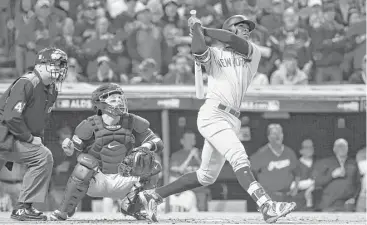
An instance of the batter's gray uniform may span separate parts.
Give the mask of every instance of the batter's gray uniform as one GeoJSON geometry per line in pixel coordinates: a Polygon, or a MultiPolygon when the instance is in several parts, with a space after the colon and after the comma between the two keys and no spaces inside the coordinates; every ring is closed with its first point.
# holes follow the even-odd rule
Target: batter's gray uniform
{"type": "Polygon", "coordinates": [[[205,66],[208,73],[208,89],[205,102],[198,112],[197,125],[200,132],[205,139],[202,155],[202,162],[197,174],[199,182],[203,185],[209,185],[215,182],[226,160],[228,160],[235,172],[248,162],[247,155],[244,147],[238,137],[241,124],[239,118],[241,103],[252,80],[257,71],[259,62],[261,57],[261,54],[257,46],[250,42],[250,50],[247,56],[239,54],[228,48],[209,47],[206,52],[196,59],[205,66]]]}

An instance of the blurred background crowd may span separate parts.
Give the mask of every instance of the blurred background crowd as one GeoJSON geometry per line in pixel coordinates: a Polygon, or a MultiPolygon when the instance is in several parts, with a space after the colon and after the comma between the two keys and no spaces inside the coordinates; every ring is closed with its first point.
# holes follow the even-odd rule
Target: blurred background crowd
{"type": "MultiPolygon", "coordinates": [[[[110,82],[125,84],[165,84],[194,85],[193,63],[190,51],[190,41],[187,20],[191,9],[195,9],[204,26],[220,28],[223,21],[231,15],[242,14],[257,22],[257,27],[251,34],[252,41],[261,47],[262,57],[258,73],[252,82],[257,85],[357,84],[366,84],[366,0],[0,0],[0,82],[14,79],[33,67],[37,50],[53,45],[66,51],[69,56],[69,68],[66,83],[87,82],[91,83],[110,82]]],[[[296,200],[301,211],[366,211],[366,204],[366,126],[366,115],[295,114],[288,120],[268,121],[259,113],[247,113],[241,119],[242,124],[240,137],[250,157],[256,177],[275,200],[296,200]],[[281,156],[277,161],[268,161],[260,155],[265,150],[281,156]]],[[[226,163],[216,184],[169,197],[171,211],[256,211],[256,206],[240,187],[230,167],[226,163]]],[[[65,185],[76,161],[75,157],[66,158],[61,148],[61,142],[66,138],[70,138],[77,124],[86,117],[92,115],[92,111],[66,112],[54,111],[46,132],[45,143],[53,152],[55,165],[48,201],[37,208],[44,210],[54,210],[62,201],[65,185]]],[[[170,140],[170,181],[185,173],[196,170],[200,164],[203,140],[196,128],[196,111],[191,111],[172,112],[170,140]]],[[[0,172],[0,211],[9,211],[17,199],[24,173],[23,166],[16,164],[10,172],[5,166],[0,172]]],[[[86,197],[78,209],[84,211],[117,210],[116,203],[107,199],[93,199],[86,197]],[[101,206],[97,201],[105,202],[109,207],[101,206]]],[[[162,131],[160,112],[151,111],[137,113],[149,120],[153,129],[160,135],[162,131]]],[[[221,46],[217,41],[208,39],[210,45],[221,46]]]]}
{"type": "MultiPolygon", "coordinates": [[[[220,28],[224,20],[233,14],[242,14],[257,22],[257,27],[250,37],[252,41],[261,46],[262,56],[259,71],[254,80],[253,84],[264,85],[280,84],[293,85],[318,84],[365,83],[366,41],[366,0],[183,0],[1,0],[0,5],[0,79],[11,79],[22,74],[34,65],[35,53],[46,46],[53,45],[65,50],[70,58],[67,82],[117,82],[125,84],[193,84],[193,64],[189,46],[191,39],[186,25],[190,9],[195,9],[204,26],[220,28]]],[[[207,40],[210,45],[221,45],[214,40],[207,40]]]]}

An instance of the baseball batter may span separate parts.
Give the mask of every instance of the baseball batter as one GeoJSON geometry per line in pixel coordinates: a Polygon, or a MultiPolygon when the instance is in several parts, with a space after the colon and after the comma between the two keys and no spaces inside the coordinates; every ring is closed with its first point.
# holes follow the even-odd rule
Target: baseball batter
{"type": "Polygon", "coordinates": [[[250,195],[257,204],[266,222],[271,223],[276,222],[278,218],[283,217],[295,209],[296,203],[277,202],[273,201],[253,176],[247,154],[237,135],[240,129],[240,105],[253,78],[257,71],[261,55],[258,47],[249,41],[250,32],[255,29],[255,23],[240,15],[236,15],[227,19],[224,23],[222,29],[202,28],[200,20],[193,16],[188,21],[192,34],[192,41],[191,48],[196,60],[205,66],[209,75],[208,82],[208,91],[204,105],[200,109],[197,120],[198,129],[205,139],[202,155],[202,164],[196,172],[185,174],[177,180],[167,185],[154,190],[150,190],[138,193],[151,221],[157,221],[156,214],[157,204],[161,203],[162,199],[176,193],[202,186],[213,184],[216,180],[226,160],[230,163],[240,184],[250,195]],[[203,36],[209,36],[225,44],[224,48],[208,47],[203,36]]]}

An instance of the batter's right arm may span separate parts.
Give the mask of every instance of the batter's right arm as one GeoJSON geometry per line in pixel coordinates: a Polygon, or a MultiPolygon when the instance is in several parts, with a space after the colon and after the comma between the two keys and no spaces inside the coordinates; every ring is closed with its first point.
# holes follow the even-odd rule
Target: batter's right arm
{"type": "Polygon", "coordinates": [[[192,38],[191,49],[194,55],[201,55],[205,53],[207,51],[208,47],[206,44],[205,39],[201,25],[202,24],[197,23],[193,25],[192,32],[192,38]]]}

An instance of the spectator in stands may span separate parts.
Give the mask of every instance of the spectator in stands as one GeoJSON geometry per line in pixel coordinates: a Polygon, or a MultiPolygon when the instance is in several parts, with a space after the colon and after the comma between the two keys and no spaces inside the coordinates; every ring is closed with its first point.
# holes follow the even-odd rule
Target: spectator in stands
{"type": "Polygon", "coordinates": [[[366,71],[367,55],[365,55],[362,60],[361,66],[361,70],[359,70],[355,72],[351,75],[349,79],[349,83],[354,84],[366,84],[366,71]]]}
{"type": "Polygon", "coordinates": [[[91,75],[89,79],[90,82],[108,82],[119,83],[120,81],[120,79],[116,73],[115,75],[115,73],[111,67],[110,60],[107,56],[101,56],[97,58],[97,73],[91,75]]]}
{"type": "Polygon", "coordinates": [[[23,179],[26,170],[24,165],[18,164],[19,163],[14,163],[11,171],[8,170],[8,168],[4,167],[0,170],[0,186],[2,187],[2,191],[8,195],[10,196],[12,206],[14,206],[17,204],[20,191],[21,191],[23,179]]]}
{"type": "MultiPolygon", "coordinates": [[[[269,35],[269,31],[264,27],[259,24],[257,24],[255,29],[251,32],[250,36],[250,40],[254,43],[260,48],[261,56],[262,56],[259,63],[259,67],[258,70],[259,74],[265,74],[269,77],[270,72],[273,68],[274,63],[276,59],[276,55],[272,53],[272,49],[266,45],[269,35]]],[[[251,6],[247,6],[249,7],[244,10],[246,10],[244,15],[246,15],[250,20],[255,21],[257,20],[257,9],[256,5],[255,8],[251,8],[251,6]]]]}
{"type": "Polygon", "coordinates": [[[316,207],[316,209],[326,212],[342,211],[346,211],[346,204],[354,202],[357,196],[359,188],[359,180],[358,167],[354,159],[348,157],[348,142],[344,139],[337,139],[334,143],[333,151],[335,155],[318,161],[315,164],[313,175],[315,182],[315,189],[321,189],[322,194],[319,202],[316,207]]]}
{"type": "Polygon", "coordinates": [[[195,84],[195,79],[194,75],[192,71],[192,66],[191,66],[193,63],[191,59],[184,55],[178,55],[173,58],[172,62],[169,67],[169,71],[163,78],[163,83],[166,84],[191,85],[195,84]]]}
{"type": "Polygon", "coordinates": [[[267,129],[267,132],[269,143],[262,147],[250,157],[250,160],[254,174],[270,196],[275,201],[290,201],[292,197],[296,196],[298,189],[298,185],[300,173],[299,168],[299,162],[293,150],[283,144],[283,132],[282,127],[278,124],[270,124],[267,129]],[[293,181],[295,181],[295,185],[291,186],[293,181]]]}
{"type": "Polygon", "coordinates": [[[57,2],[54,0],[49,0],[50,4],[50,14],[53,16],[56,23],[58,29],[62,29],[63,24],[64,20],[68,17],[67,13],[64,9],[60,7],[59,1],[57,2]]]}
{"type": "MultiPolygon", "coordinates": [[[[170,171],[172,176],[177,178],[189,172],[195,171],[199,168],[201,163],[200,150],[196,146],[196,134],[190,130],[186,130],[181,137],[180,142],[182,149],[174,152],[171,157],[171,167],[170,171]]],[[[197,201],[197,210],[202,211],[207,211],[207,205],[209,193],[209,189],[205,187],[200,187],[192,190],[195,193],[197,201]]]]}
{"type": "Polygon", "coordinates": [[[84,55],[83,60],[86,64],[87,68],[86,69],[88,76],[92,77],[97,73],[99,66],[96,60],[98,57],[102,57],[104,56],[108,57],[109,62],[109,66],[117,65],[111,59],[108,55],[108,48],[107,46],[115,36],[108,32],[109,24],[109,20],[105,17],[100,17],[96,19],[95,26],[95,30],[96,32],[94,37],[91,37],[87,40],[85,42],[83,46],[83,51],[84,55]]]}
{"type": "Polygon", "coordinates": [[[160,0],[149,0],[146,6],[150,8],[152,15],[152,22],[157,25],[158,24],[159,24],[162,19],[164,15],[164,11],[162,5],[162,1],[160,0]]]}
{"type": "Polygon", "coordinates": [[[277,70],[271,75],[271,79],[270,83],[273,85],[307,85],[308,83],[308,78],[304,71],[302,71],[298,66],[297,52],[290,50],[283,54],[283,58],[282,63],[278,70],[277,70]]]}
{"type": "MultiPolygon", "coordinates": [[[[278,56],[279,59],[285,51],[295,51],[297,54],[298,63],[298,67],[301,68],[305,67],[303,72],[309,73],[312,66],[311,56],[310,53],[309,48],[311,40],[308,33],[305,29],[299,27],[299,17],[297,13],[294,8],[289,8],[284,11],[283,16],[283,21],[284,25],[280,28],[274,31],[270,36],[267,45],[272,48],[274,54],[278,56]]],[[[274,63],[279,65],[280,61],[277,61],[274,63]]]]}
{"type": "Polygon", "coordinates": [[[282,16],[285,9],[285,5],[284,0],[272,0],[272,5],[270,8],[270,10],[265,8],[259,20],[259,24],[263,26],[269,31],[277,30],[279,28],[283,25],[283,20],[282,16]]]}
{"type": "Polygon", "coordinates": [[[83,5],[82,3],[79,7],[79,11],[77,16],[77,20],[75,26],[75,36],[80,39],[80,42],[84,42],[83,43],[91,38],[95,38],[96,36],[96,25],[95,25],[97,17],[97,9],[99,8],[99,4],[97,1],[93,0],[83,0],[83,5]]]}
{"type": "Polygon", "coordinates": [[[139,67],[138,65],[139,75],[131,79],[131,84],[161,84],[162,82],[162,76],[158,74],[158,68],[156,63],[153,58],[149,58],[140,63],[139,67]]]}
{"type": "Polygon", "coordinates": [[[170,170],[172,175],[176,177],[184,174],[189,172],[196,171],[199,167],[201,163],[200,152],[198,148],[194,146],[196,146],[196,135],[194,132],[193,132],[189,130],[185,131],[180,141],[182,147],[183,148],[173,153],[171,157],[171,168],[170,170]]]}
{"type": "Polygon", "coordinates": [[[342,76],[342,71],[340,66],[343,60],[343,56],[346,44],[346,39],[342,35],[344,32],[344,28],[334,20],[333,15],[334,6],[329,4],[323,6],[323,14],[315,13],[310,16],[308,27],[308,32],[311,38],[311,49],[313,58],[315,65],[315,80],[317,84],[329,83],[334,84],[340,84],[343,79],[342,76]]]}
{"type": "Polygon", "coordinates": [[[67,83],[88,82],[86,77],[82,75],[82,71],[80,66],[76,59],[72,57],[69,57],[68,60],[68,69],[66,78],[64,82],[67,83]]]}
{"type": "Polygon", "coordinates": [[[362,148],[364,149],[359,150],[356,156],[356,160],[358,164],[358,167],[359,173],[361,177],[361,189],[359,193],[356,205],[356,211],[359,212],[366,212],[366,193],[367,195],[366,186],[367,181],[366,178],[367,167],[366,154],[366,148],[362,148]]]}
{"type": "MultiPolygon", "coordinates": [[[[334,131],[334,135],[333,140],[340,139],[340,138],[344,139],[349,143],[349,147],[352,149],[356,148],[355,147],[354,139],[357,134],[352,131],[347,125],[346,118],[342,117],[338,117],[336,121],[334,131]]],[[[350,125],[349,123],[348,125],[350,125]]]]}
{"type": "Polygon", "coordinates": [[[17,38],[17,44],[19,47],[17,51],[17,55],[16,60],[17,68],[19,75],[21,75],[26,71],[24,70],[33,69],[32,66],[34,66],[36,52],[40,50],[53,44],[53,39],[57,36],[59,31],[56,24],[56,18],[51,15],[50,4],[50,0],[37,0],[37,1],[34,7],[35,11],[35,16],[32,17],[24,29],[20,30],[19,34],[17,38]],[[24,58],[22,57],[24,54],[24,58]]]}
{"type": "Polygon", "coordinates": [[[16,38],[18,35],[20,30],[26,28],[26,25],[34,15],[34,13],[32,5],[32,0],[20,0],[22,1],[17,1],[17,5],[16,9],[15,20],[16,38]]]}
{"type": "Polygon", "coordinates": [[[185,35],[185,31],[187,30],[187,26],[184,19],[179,15],[178,10],[179,5],[177,0],[163,0],[163,10],[164,12],[162,20],[157,24],[162,28],[163,32],[163,36],[167,43],[167,47],[165,51],[164,58],[165,63],[168,64],[172,61],[173,56],[178,55],[180,46],[187,45],[191,44],[191,37],[185,35]]]}
{"type": "Polygon", "coordinates": [[[107,53],[111,60],[114,64],[116,73],[120,74],[124,74],[124,76],[131,73],[131,60],[128,54],[126,44],[128,33],[122,30],[117,30],[117,33],[113,35],[112,39],[108,40],[107,43],[107,47],[106,49],[107,53]]]}
{"type": "MultiPolygon", "coordinates": [[[[135,8],[137,4],[138,0],[126,0],[123,2],[127,5],[125,7],[123,6],[117,6],[118,8],[122,7],[125,8],[121,13],[116,16],[115,16],[110,13],[111,21],[111,29],[115,34],[119,30],[126,32],[128,34],[133,31],[134,27],[134,23],[135,19],[134,20],[135,12],[135,8]]],[[[112,5],[111,7],[110,5],[111,9],[112,11],[112,5]]]]}
{"type": "Polygon", "coordinates": [[[252,82],[251,81],[251,85],[269,85],[269,81],[268,76],[262,73],[258,72],[254,75],[252,82]]]}
{"type": "Polygon", "coordinates": [[[63,22],[61,34],[57,37],[55,39],[55,46],[63,50],[67,53],[69,57],[73,57],[80,58],[80,43],[76,42],[79,40],[75,38],[74,33],[75,29],[74,22],[71,18],[66,18],[63,22]]]}
{"type": "Polygon", "coordinates": [[[358,8],[358,5],[356,0],[346,0],[338,1],[328,0],[324,0],[326,4],[333,4],[335,16],[335,20],[340,24],[346,27],[349,25],[349,18],[351,10],[352,9],[358,8]]]}
{"type": "Polygon", "coordinates": [[[132,59],[133,67],[136,71],[136,67],[145,59],[150,58],[154,59],[156,66],[157,70],[160,72],[162,68],[162,60],[164,52],[166,48],[166,43],[163,37],[161,30],[157,26],[152,23],[152,17],[151,10],[147,7],[143,5],[136,7],[135,13],[136,23],[136,27],[129,37],[127,41],[127,46],[129,55],[132,59]]]}
{"type": "Polygon", "coordinates": [[[345,51],[344,60],[342,67],[343,69],[344,75],[349,81],[351,74],[361,71],[362,67],[361,60],[366,54],[366,16],[362,17],[357,10],[353,10],[354,12],[350,15],[350,19],[349,26],[346,32],[349,37],[349,43],[352,47],[351,51],[345,51]]]}
{"type": "MultiPolygon", "coordinates": [[[[298,192],[294,199],[297,204],[297,211],[307,211],[311,210],[313,205],[312,192],[314,188],[314,181],[312,177],[312,172],[314,164],[314,150],[313,141],[310,139],[306,139],[302,142],[302,146],[299,152],[301,156],[299,160],[300,162],[300,180],[298,186],[298,192]]],[[[291,184],[295,186],[295,181],[291,184]]]]}

